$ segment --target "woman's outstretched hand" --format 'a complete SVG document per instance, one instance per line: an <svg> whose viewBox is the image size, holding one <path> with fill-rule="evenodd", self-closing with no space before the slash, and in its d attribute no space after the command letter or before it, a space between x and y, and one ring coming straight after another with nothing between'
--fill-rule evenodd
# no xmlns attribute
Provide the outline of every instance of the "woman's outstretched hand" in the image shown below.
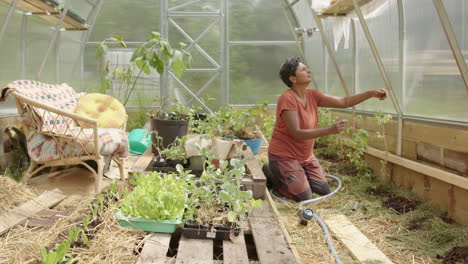
<svg viewBox="0 0 468 264"><path fill-rule="evenodd" d="M378 90L373 90L373 97L380 99L378 100L382 100L386 99L387 93L388 92L384 89L376 89Z"/></svg>
<svg viewBox="0 0 468 264"><path fill-rule="evenodd" d="M348 121L348 120L344 119L346 120L341 120L335 123L331 128L332 134L337 134L344 130Z"/></svg>

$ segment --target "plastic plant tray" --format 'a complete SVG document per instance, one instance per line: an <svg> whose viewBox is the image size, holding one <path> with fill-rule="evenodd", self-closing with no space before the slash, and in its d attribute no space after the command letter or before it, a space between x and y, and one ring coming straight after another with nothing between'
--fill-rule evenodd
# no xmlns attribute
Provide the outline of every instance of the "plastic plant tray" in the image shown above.
<svg viewBox="0 0 468 264"><path fill-rule="evenodd" d="M180 220L175 221L169 220L164 220L158 221L154 220L135 217L128 217L122 214L123 213L119 210L114 218L119 222L120 226L124 227L128 227L141 230L150 232L167 233L171 233L175 232L176 228L181 222Z"/></svg>
<svg viewBox="0 0 468 264"><path fill-rule="evenodd" d="M237 236L241 233L241 228L237 227L232 228L226 227L218 227L212 228L207 226L203 226L194 224L189 224L185 223L182 229L185 237L189 238L202 239L225 240L231 240L231 234Z"/></svg>

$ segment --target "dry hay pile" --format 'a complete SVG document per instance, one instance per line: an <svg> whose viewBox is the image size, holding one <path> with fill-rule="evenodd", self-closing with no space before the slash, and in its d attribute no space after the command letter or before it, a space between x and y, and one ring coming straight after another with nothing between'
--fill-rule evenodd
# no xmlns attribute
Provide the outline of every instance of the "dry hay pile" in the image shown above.
<svg viewBox="0 0 468 264"><path fill-rule="evenodd" d="M372 215L366 214L359 210L355 211L350 210L350 201L354 198L344 194L340 193L327 199L305 206L312 208L317 215L323 220L332 215L345 214L348 219L371 241L388 257L395 263L407 264L408 263L435 263L429 256L418 256L413 253L410 247L406 247L396 246L389 242L388 238L394 236L395 228L404 229L400 222L391 212ZM299 223L296 209L279 202L275 199L275 205L280 213L280 218L284 222L303 263L335 263L333 257L329 251L326 241L324 233L317 220L310 220L307 226L301 225ZM343 245L333 236L333 232L329 230L332 236L333 245L338 256L343 263L359 263ZM365 206L372 211L372 203Z"/></svg>
<svg viewBox="0 0 468 264"><path fill-rule="evenodd" d="M24 203L37 196L37 194L29 188L23 183L19 183L7 176L0 175L0 213L7 210L18 206Z"/></svg>
<svg viewBox="0 0 468 264"><path fill-rule="evenodd" d="M48 251L54 248L54 245L59 244L67 238L69 228L74 227L82 228L82 222L86 215L91 214L90 203L94 197L90 197L70 196L56 207L61 211L66 210L67 217L62 218L50 227L28 227L27 223L16 226L0 237L0 263L17 264L30 263L34 264L41 263L40 246L46 247ZM68 250L71 255L77 259L79 263L135 263L137 258L136 254L142 246L145 232L120 227L114 217L119 202L115 202L99 212L98 220L96 221L97 225L92 228L96 231L89 238L89 243L86 245L77 246Z"/></svg>

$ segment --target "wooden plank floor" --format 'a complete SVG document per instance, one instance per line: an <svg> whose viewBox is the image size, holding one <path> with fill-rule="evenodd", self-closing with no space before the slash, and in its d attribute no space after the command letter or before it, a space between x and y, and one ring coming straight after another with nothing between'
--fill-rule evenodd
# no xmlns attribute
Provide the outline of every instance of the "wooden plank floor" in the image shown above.
<svg viewBox="0 0 468 264"><path fill-rule="evenodd" d="M325 223L329 226L330 229L343 244L347 248L348 248L355 258L361 263L372 263L393 264L393 262L383 253L355 226L347 219L345 215L335 215L325 219Z"/></svg>

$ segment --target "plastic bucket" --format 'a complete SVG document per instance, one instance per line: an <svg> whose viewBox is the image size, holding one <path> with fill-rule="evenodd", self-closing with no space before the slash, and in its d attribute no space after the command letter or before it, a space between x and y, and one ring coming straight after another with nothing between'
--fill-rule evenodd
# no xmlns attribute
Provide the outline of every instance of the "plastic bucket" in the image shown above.
<svg viewBox="0 0 468 264"><path fill-rule="evenodd" d="M254 139L243 139L246 144L252 151L254 155L257 155L259 152L261 145L262 141L262 137Z"/></svg>
<svg viewBox="0 0 468 264"><path fill-rule="evenodd" d="M151 136L149 132L147 130L143 129L134 129L129 133L128 137L130 148L130 153L135 154L143 154L151 144Z"/></svg>

